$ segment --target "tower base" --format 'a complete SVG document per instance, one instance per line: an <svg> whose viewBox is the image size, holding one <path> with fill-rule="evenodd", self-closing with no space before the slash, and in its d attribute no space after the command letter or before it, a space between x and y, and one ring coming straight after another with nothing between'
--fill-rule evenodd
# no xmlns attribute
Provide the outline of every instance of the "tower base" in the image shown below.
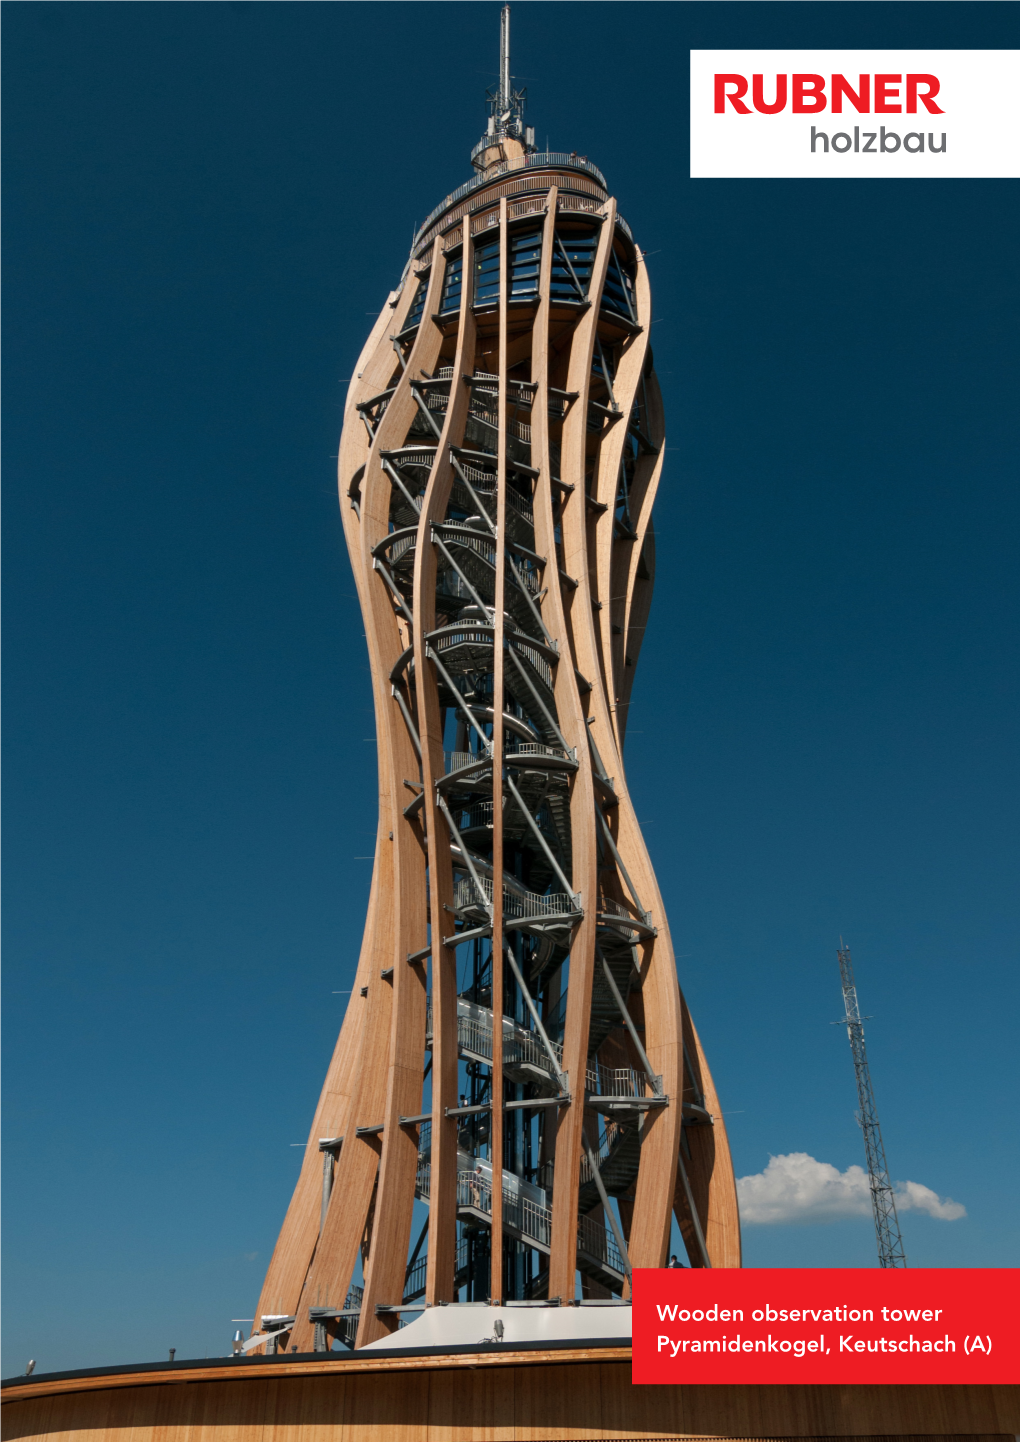
<svg viewBox="0 0 1020 1442"><path fill-rule="evenodd" d="M1020 1430L1020 1389L1003 1386L632 1386L629 1347L613 1339L603 1343L432 1349L393 1349L386 1352L189 1361L16 1378L3 1383L2 1436L12 1442L279 1442L537 1442L603 1439L716 1439L840 1438L871 1442L887 1436L921 1442L1011 1441Z"/></svg>

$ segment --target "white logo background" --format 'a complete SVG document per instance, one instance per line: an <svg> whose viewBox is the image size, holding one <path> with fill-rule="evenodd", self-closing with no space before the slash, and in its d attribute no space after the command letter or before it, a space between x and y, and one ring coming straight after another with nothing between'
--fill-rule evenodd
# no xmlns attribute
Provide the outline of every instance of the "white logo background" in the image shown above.
<svg viewBox="0 0 1020 1442"><path fill-rule="evenodd" d="M1020 177L1020 51L1016 50L691 50L691 89L690 177L694 178L855 178ZM762 74L765 100L774 100L776 74L816 73L825 77L826 108L814 114L792 114L790 93L784 110L773 116L754 111L751 95L752 74ZM844 98L841 115L831 113L831 75L842 74L856 92L860 73L902 75L898 98L901 114L875 114L873 93L870 113L861 114ZM916 114L905 113L906 74L931 73L942 85L935 102L945 113L931 115L919 100ZM715 114L715 74L736 73L747 78L749 115L738 114L728 102L723 114ZM896 153L879 153L876 138L873 153L863 153L865 133L879 133L882 125L902 140ZM859 152L836 153L830 144L833 134L853 135L859 129ZM905 133L924 133L924 153L908 154L901 143ZM812 125L830 138L828 153L819 142L813 155L810 146ZM934 134L936 146L946 134L945 154L929 152L928 133Z"/></svg>

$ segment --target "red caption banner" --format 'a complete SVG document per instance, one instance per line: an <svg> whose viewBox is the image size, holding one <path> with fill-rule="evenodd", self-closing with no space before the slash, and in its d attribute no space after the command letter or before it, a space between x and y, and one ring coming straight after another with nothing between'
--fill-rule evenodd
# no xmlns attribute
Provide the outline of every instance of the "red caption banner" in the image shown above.
<svg viewBox="0 0 1020 1442"><path fill-rule="evenodd" d="M939 1383L1011 1384L1020 1381L1020 1269L638 1269L633 1276L633 1382L638 1384Z"/></svg>

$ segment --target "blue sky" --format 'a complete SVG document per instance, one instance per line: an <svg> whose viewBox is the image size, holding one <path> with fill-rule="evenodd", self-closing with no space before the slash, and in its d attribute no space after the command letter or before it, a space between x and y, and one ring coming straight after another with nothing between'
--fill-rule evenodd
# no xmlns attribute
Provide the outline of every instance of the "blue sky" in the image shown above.
<svg viewBox="0 0 1020 1442"><path fill-rule="evenodd" d="M226 1352L234 1317L250 1316L283 1212L359 950L374 834L374 727L362 632L340 528L334 470L344 386L373 317L401 272L414 224L465 177L497 58L497 4L61 4L6 5L6 1374L38 1357L40 1370ZM602 168L650 263L670 450L658 507L658 587L633 702L627 769L671 917L682 981L711 1059L741 1177L797 1152L844 1172L864 1161L835 955L841 932L852 946L891 1171L967 1208L957 1221L906 1211L903 1233L912 1265L1018 1265L1016 1106L1018 182L687 181L685 51L711 46L1017 46L1017 7L993 4L538 4L514 7L514 61L540 141L585 153ZM868 1217L745 1227L748 1265L875 1265L874 1231Z"/></svg>

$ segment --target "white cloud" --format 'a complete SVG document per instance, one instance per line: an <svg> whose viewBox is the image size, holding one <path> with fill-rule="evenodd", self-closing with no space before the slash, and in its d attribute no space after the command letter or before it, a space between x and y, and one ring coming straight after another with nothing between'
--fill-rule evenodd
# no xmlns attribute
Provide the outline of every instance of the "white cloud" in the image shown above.
<svg viewBox="0 0 1020 1442"><path fill-rule="evenodd" d="M949 1198L942 1199L933 1190L919 1183L908 1181L897 1184L895 1195L898 1210L912 1210L925 1212L931 1216L943 1220L950 1221L958 1219L966 1215L965 1207Z"/></svg>
<svg viewBox="0 0 1020 1442"><path fill-rule="evenodd" d="M825 1222L872 1215L871 1200L867 1174L861 1166L852 1165L844 1172L805 1153L772 1156L763 1172L737 1179L741 1221L750 1224L768 1224L798 1222ZM942 1199L933 1190L919 1183L907 1181L896 1185L895 1198L898 1211L916 1210L947 1222L967 1215L964 1207L948 1198Z"/></svg>

